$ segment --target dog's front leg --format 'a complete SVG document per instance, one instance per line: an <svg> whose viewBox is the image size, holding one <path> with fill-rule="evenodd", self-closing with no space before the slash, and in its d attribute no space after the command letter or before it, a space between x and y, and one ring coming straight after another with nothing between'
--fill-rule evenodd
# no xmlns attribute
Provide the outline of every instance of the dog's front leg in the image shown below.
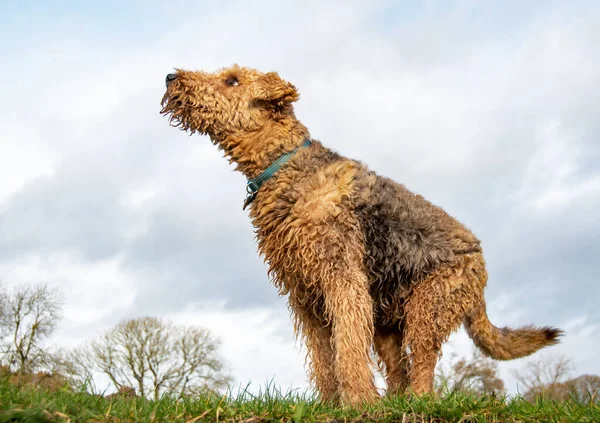
<svg viewBox="0 0 600 423"><path fill-rule="evenodd" d="M408 354L403 345L403 333L400 323L400 327L382 328L376 328L374 343L377 354L385 366L385 373L387 385L387 395L393 396L404 393L409 384L409 374L410 366Z"/></svg>
<svg viewBox="0 0 600 423"><path fill-rule="evenodd" d="M334 351L331 343L332 339L331 326L325 323L323 317L315 315L311 307L302 304L293 295L289 300L289 304L294 316L295 322L295 330L304 340L310 360L309 367L309 377L319 393L322 401L329 402L335 404L339 400L338 393L338 384L335 372L334 359Z"/></svg>
<svg viewBox="0 0 600 423"><path fill-rule="evenodd" d="M373 340L373 312L372 301L368 291L366 276L359 267L340 263L333 267L337 269L323 276L322 287L324 293L326 313L332 325L332 342L335 353L335 371L339 385L338 390L342 402L352 405L357 405L374 400L379 396L375 386L373 374L370 367L370 350Z"/></svg>

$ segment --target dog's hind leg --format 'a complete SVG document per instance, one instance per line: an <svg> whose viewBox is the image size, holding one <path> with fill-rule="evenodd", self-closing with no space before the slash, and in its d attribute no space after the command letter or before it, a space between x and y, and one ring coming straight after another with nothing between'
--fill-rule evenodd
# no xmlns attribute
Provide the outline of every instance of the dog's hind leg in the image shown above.
<svg viewBox="0 0 600 423"><path fill-rule="evenodd" d="M451 333L459 328L465 315L482 296L482 290L477 277L473 271L473 264L477 262L477 258L467 256L460 259L454 267L440 270L418 284L410 295L406 304L406 329L404 343L405 347L410 348L411 369L410 374L410 388L417 395L433 392L433 381L435 367L440 356L442 347Z"/></svg>

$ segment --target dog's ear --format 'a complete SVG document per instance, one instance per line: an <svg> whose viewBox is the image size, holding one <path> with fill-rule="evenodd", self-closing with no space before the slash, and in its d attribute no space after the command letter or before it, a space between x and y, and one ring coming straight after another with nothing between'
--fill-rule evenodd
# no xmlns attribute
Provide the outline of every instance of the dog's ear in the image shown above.
<svg viewBox="0 0 600 423"><path fill-rule="evenodd" d="M282 104L296 102L299 98L299 94L295 86L288 82L281 79L276 72L269 72L258 78L252 85L252 95L257 100L265 101Z"/></svg>

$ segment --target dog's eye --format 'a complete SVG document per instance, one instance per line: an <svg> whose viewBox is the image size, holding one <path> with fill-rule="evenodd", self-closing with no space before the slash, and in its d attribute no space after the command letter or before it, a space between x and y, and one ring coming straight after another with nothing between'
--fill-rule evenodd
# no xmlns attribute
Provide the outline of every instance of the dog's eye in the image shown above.
<svg viewBox="0 0 600 423"><path fill-rule="evenodd" d="M228 86L235 86L239 85L239 82L237 78L232 76L233 77L230 77L225 80L225 84Z"/></svg>

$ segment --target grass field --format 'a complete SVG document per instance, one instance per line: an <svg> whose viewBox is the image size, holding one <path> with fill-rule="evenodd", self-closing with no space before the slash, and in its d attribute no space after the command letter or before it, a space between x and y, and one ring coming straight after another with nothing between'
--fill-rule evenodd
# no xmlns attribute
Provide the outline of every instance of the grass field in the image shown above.
<svg viewBox="0 0 600 423"><path fill-rule="evenodd" d="M3 379L0 383L0 423L15 422L129 422L243 422L247 423L270 422L443 422L600 422L600 406L596 404L584 404L573 401L560 402L542 401L533 404L520 399L509 400L460 394L452 394L439 400L394 398L384 399L380 403L361 410L346 408L333 408L306 398L269 392L256 398L247 396L235 399L213 396L202 397L191 400L175 401L166 398L155 402L142 398L118 397L110 399L85 393L75 393L65 390L51 393L40 389L20 389Z"/></svg>

